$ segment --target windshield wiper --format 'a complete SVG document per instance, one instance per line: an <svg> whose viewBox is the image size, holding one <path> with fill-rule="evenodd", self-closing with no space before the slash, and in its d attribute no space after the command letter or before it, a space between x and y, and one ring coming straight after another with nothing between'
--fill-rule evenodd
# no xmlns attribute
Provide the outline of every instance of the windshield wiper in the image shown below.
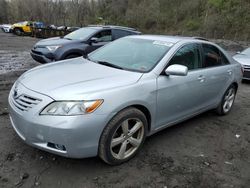
<svg viewBox="0 0 250 188"><path fill-rule="evenodd" d="M123 70L125 69L117 65L115 65L111 63L104 61L96 61L96 63L107 66L119 69Z"/></svg>

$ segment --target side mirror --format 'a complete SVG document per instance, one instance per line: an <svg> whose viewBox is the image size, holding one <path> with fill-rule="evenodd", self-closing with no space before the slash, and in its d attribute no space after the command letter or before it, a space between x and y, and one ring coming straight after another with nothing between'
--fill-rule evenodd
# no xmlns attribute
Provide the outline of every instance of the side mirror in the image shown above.
<svg viewBox="0 0 250 188"><path fill-rule="evenodd" d="M94 37L93 36L90 40L90 43L97 43L98 42L98 38Z"/></svg>
<svg viewBox="0 0 250 188"><path fill-rule="evenodd" d="M187 67L182 65L174 64L175 65L171 65L165 70L165 74L168 75L184 76L186 76L188 73L188 69Z"/></svg>

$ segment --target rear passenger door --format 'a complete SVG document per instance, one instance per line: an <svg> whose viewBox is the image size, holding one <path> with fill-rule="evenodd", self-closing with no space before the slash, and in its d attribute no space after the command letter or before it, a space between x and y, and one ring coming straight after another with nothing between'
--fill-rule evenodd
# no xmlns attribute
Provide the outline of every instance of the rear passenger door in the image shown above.
<svg viewBox="0 0 250 188"><path fill-rule="evenodd" d="M202 70L201 74L204 78L204 82L206 83L204 89L204 101L206 106L213 105L217 104L226 88L230 85L232 78L232 64L231 66L228 60L222 52L215 46L210 44L205 44L205 42L202 46L203 57Z"/></svg>

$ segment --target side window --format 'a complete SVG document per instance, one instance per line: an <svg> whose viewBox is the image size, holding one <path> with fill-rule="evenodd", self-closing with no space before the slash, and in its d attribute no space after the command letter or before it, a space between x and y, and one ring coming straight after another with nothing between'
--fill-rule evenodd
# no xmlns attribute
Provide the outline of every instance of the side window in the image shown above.
<svg viewBox="0 0 250 188"><path fill-rule="evenodd" d="M102 31L98 33L93 37L98 38L98 42L108 42L112 41L112 37L111 30L106 30Z"/></svg>
<svg viewBox="0 0 250 188"><path fill-rule="evenodd" d="M170 61L168 65L179 64L179 65L183 65L189 68L187 69L190 70L201 68L201 61L200 54L199 45L195 44L189 44L185 46L178 50L174 56Z"/></svg>
<svg viewBox="0 0 250 188"><path fill-rule="evenodd" d="M221 51L220 53L220 50L214 46L207 44L202 44L204 54L203 67L205 68L209 67L220 66L225 64L229 64L228 60L227 59Z"/></svg>
<svg viewBox="0 0 250 188"><path fill-rule="evenodd" d="M118 39L129 35L133 35L134 34L128 31L116 29L113 29L112 32L114 39Z"/></svg>
<svg viewBox="0 0 250 188"><path fill-rule="evenodd" d="M222 60L222 64L226 65L229 64L230 64L230 63L226 56L221 52L220 52Z"/></svg>

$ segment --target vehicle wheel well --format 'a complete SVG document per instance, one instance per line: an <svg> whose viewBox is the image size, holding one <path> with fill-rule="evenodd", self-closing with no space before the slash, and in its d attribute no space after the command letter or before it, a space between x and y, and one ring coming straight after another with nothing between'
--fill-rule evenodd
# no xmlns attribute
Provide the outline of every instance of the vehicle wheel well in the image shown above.
<svg viewBox="0 0 250 188"><path fill-rule="evenodd" d="M148 132L150 132L151 128L151 116L150 112L145 106L141 105L133 105L129 107L131 107L137 108L137 109L143 112L147 119L148 125Z"/></svg>
<svg viewBox="0 0 250 188"><path fill-rule="evenodd" d="M78 52L74 52L67 54L64 59L66 59L71 56L82 56L82 54Z"/></svg>
<svg viewBox="0 0 250 188"><path fill-rule="evenodd" d="M236 88L236 92L238 89L238 83L234 82L231 84Z"/></svg>
<svg viewBox="0 0 250 188"><path fill-rule="evenodd" d="M16 27L12 30L19 30L23 32L23 29L20 27Z"/></svg>

